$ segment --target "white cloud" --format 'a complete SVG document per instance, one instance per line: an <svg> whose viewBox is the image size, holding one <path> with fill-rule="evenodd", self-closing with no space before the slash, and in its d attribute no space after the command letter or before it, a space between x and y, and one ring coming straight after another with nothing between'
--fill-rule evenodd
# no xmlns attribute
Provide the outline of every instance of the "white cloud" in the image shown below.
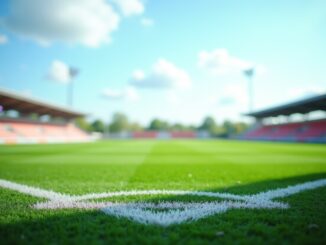
<svg viewBox="0 0 326 245"><path fill-rule="evenodd" d="M142 18L141 20L141 24L146 27L150 27L154 25L154 20L149 18Z"/></svg>
<svg viewBox="0 0 326 245"><path fill-rule="evenodd" d="M8 39L6 35L0 34L0 45L6 44L8 41Z"/></svg>
<svg viewBox="0 0 326 245"><path fill-rule="evenodd" d="M46 77L50 80L62 83L69 83L73 77L72 76L71 72L70 67L63 62L58 60L54 60L56 61L53 61L50 67Z"/></svg>
<svg viewBox="0 0 326 245"><path fill-rule="evenodd" d="M122 12L123 15L125 16L140 15L144 12L145 8L143 3L139 0L113 0L114 3L116 3Z"/></svg>
<svg viewBox="0 0 326 245"><path fill-rule="evenodd" d="M20 93L25 96L31 97L33 94L31 90L29 89L25 89L20 92Z"/></svg>
<svg viewBox="0 0 326 245"><path fill-rule="evenodd" d="M190 77L187 72L177 67L172 63L164 59L159 59L153 66L150 74L146 76L144 72L140 70L136 70L133 74L130 82L135 86L141 87L156 88L179 88L183 89L191 86L191 81Z"/></svg>
<svg viewBox="0 0 326 245"><path fill-rule="evenodd" d="M167 102L174 105L179 103L180 102L180 98L178 94L174 91L170 90L171 91L167 91L165 95L166 99Z"/></svg>
<svg viewBox="0 0 326 245"><path fill-rule="evenodd" d="M133 101L137 101L141 98L140 97L136 90L132 87L129 86L121 90L114 89L108 88L104 89L101 94L102 94L102 96L108 99L115 100L124 100Z"/></svg>
<svg viewBox="0 0 326 245"><path fill-rule="evenodd" d="M253 62L244 60L236 57L229 54L228 50L224 49L216 49L210 52L208 51L200 51L198 58L198 63L199 67L204 69L215 75L227 74L232 73L237 73L242 72L246 69L252 68L254 67L257 74L265 73L266 69L261 65L256 64Z"/></svg>
<svg viewBox="0 0 326 245"><path fill-rule="evenodd" d="M247 89L245 84L228 84L223 87L210 95L207 92L206 97L206 103L202 108L214 108L214 115L216 115L217 119L222 121L226 119L233 120L242 120L241 115L242 113L247 112L248 108L248 100ZM211 113L213 111L208 109L207 113Z"/></svg>
<svg viewBox="0 0 326 245"><path fill-rule="evenodd" d="M135 70L132 75L133 79L138 81L141 80L145 79L145 73L141 70Z"/></svg>
<svg viewBox="0 0 326 245"><path fill-rule="evenodd" d="M313 86L309 86L305 87L302 87L292 88L288 93L290 97L300 98L301 97L309 97L319 95L325 93L326 93L326 89L325 87Z"/></svg>
<svg viewBox="0 0 326 245"><path fill-rule="evenodd" d="M247 105L248 101L247 91L244 85L226 85L223 89L223 94L221 98L219 99L218 103L225 106L230 105L228 106L243 105Z"/></svg>
<svg viewBox="0 0 326 245"><path fill-rule="evenodd" d="M44 45L49 45L54 42L59 41L66 43L79 43L87 46L94 47L98 46L103 43L109 42L111 33L118 28L120 17L105 0L41 0L11 0L10 13L8 17L4 18L4 25L11 30L22 36L36 41Z"/></svg>

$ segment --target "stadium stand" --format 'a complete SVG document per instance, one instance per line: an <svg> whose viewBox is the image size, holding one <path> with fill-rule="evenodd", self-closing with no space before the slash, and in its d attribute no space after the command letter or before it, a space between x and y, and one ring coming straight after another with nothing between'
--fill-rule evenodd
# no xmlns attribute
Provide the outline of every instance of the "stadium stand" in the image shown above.
<svg viewBox="0 0 326 245"><path fill-rule="evenodd" d="M196 137L196 132L192 131L175 131L171 132L171 138L196 138L197 136Z"/></svg>
<svg viewBox="0 0 326 245"><path fill-rule="evenodd" d="M131 134L131 138L139 139L144 138L157 138L158 136L158 132L154 131L143 131L139 132L132 132Z"/></svg>
<svg viewBox="0 0 326 245"><path fill-rule="evenodd" d="M326 94L317 96L287 104L252 113L246 115L256 118L256 123L253 127L243 134L240 138L248 140L286 141L295 142L305 142L326 143L326 119L322 118L318 120L305 120L298 122L293 122L277 124L265 124L262 122L266 119L281 116L290 116L299 113L304 115L308 115L312 112L318 111L322 114L325 114L326 108Z"/></svg>
<svg viewBox="0 0 326 245"><path fill-rule="evenodd" d="M117 137L117 135L111 135L108 137L113 138L123 138L142 139L181 139L198 138L205 139L209 138L209 136L208 132L204 131L165 131L167 130L157 131L153 130L151 131L138 131L120 135L120 137Z"/></svg>
<svg viewBox="0 0 326 245"><path fill-rule="evenodd" d="M73 123L74 119L84 116L85 114L33 99L11 92L3 90L0 90L0 143L6 144L23 143L48 143L71 142L82 142L92 140L92 137L85 132L78 128ZM40 120L45 114L48 120L44 121ZM14 112L15 116L12 116L10 112Z"/></svg>
<svg viewBox="0 0 326 245"><path fill-rule="evenodd" d="M148 139L176 139L197 138L197 132L195 131L170 131L172 132L166 131L142 131L140 132L132 132L130 136L130 138L139 139L143 139L141 138Z"/></svg>

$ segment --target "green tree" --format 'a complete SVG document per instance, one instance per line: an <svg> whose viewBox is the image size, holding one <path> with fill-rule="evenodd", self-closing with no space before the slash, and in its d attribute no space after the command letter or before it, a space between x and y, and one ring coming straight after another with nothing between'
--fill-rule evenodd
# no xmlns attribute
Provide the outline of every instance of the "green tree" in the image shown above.
<svg viewBox="0 0 326 245"><path fill-rule="evenodd" d="M75 122L76 126L85 131L91 131L91 127L89 123L88 123L84 117L80 117L76 119Z"/></svg>
<svg viewBox="0 0 326 245"><path fill-rule="evenodd" d="M168 130L169 128L169 126L168 122L158 119L153 119L150 123L148 129L151 130Z"/></svg>
<svg viewBox="0 0 326 245"><path fill-rule="evenodd" d="M248 129L248 124L247 124L243 122L236 122L238 123L234 123L235 130L237 134L238 134L242 133Z"/></svg>
<svg viewBox="0 0 326 245"><path fill-rule="evenodd" d="M130 131L143 131L143 128L139 123L135 122L134 123L130 123L129 128Z"/></svg>
<svg viewBox="0 0 326 245"><path fill-rule="evenodd" d="M104 122L98 119L94 121L91 125L92 131L99 132L103 133L105 129L105 125Z"/></svg>
<svg viewBox="0 0 326 245"><path fill-rule="evenodd" d="M224 131L226 135L227 136L228 136L232 135L236 133L236 129L234 125L231 121L227 120L223 122L223 125Z"/></svg>
<svg viewBox="0 0 326 245"><path fill-rule="evenodd" d="M211 135L215 135L217 131L217 125L213 117L209 116L207 116L203 121L201 125L200 125L198 129L200 130L204 130L209 132Z"/></svg>
<svg viewBox="0 0 326 245"><path fill-rule="evenodd" d="M196 130L196 127L192 125L185 125L181 123L176 123L171 126L170 127L171 130L178 131L192 131Z"/></svg>
<svg viewBox="0 0 326 245"><path fill-rule="evenodd" d="M187 127L183 125L180 123L175 123L177 124L174 124L171 126L171 130L178 131L183 131L187 130Z"/></svg>
<svg viewBox="0 0 326 245"><path fill-rule="evenodd" d="M128 119L126 115L122 113L115 113L113 116L111 124L109 126L109 131L114 133L118 132L127 131L129 128L129 124Z"/></svg>

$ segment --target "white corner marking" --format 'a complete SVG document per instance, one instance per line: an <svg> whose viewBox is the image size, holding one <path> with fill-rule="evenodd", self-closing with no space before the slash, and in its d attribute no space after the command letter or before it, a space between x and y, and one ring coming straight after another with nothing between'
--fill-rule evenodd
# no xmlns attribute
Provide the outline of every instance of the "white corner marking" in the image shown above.
<svg viewBox="0 0 326 245"><path fill-rule="evenodd" d="M47 201L39 202L32 206L36 209L66 209L70 208L85 209L99 209L106 214L118 217L124 217L143 224L154 224L164 226L194 221L212 215L225 212L231 209L285 209L290 208L288 204L274 200L272 199L285 197L307 190L311 190L320 187L326 186L326 179L322 179L268 191L252 195L238 195L227 193L196 191L172 190L140 190L113 192L97 193L92 193L84 195L68 195L42 189L12 182L0 179L0 187L16 191L36 197L48 199ZM178 196L183 195L194 196L198 196L227 199L223 201L197 202L161 202L157 203L151 202L132 202L126 203L110 202L106 201L102 202L96 202L95 199L119 197L120 196L142 196L144 195L174 195Z"/></svg>

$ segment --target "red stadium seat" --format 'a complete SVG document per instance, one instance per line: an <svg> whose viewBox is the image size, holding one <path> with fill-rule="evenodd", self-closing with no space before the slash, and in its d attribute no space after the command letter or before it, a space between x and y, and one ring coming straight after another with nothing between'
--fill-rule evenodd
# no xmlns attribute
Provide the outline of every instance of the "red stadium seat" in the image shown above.
<svg viewBox="0 0 326 245"><path fill-rule="evenodd" d="M158 132L154 131L144 131L140 132L133 132L132 134L132 138L157 138L158 136Z"/></svg>
<svg viewBox="0 0 326 245"><path fill-rule="evenodd" d="M321 142L326 136L326 120L319 121L315 121L305 122L293 123L274 125L263 125L248 132L242 137L249 140L268 140L291 141L302 141Z"/></svg>
<svg viewBox="0 0 326 245"><path fill-rule="evenodd" d="M78 128L72 124L54 124L44 123L25 121L16 121L12 120L5 122L0 122L0 143L36 143L65 142L82 141L86 141L90 139L89 135Z"/></svg>
<svg viewBox="0 0 326 245"><path fill-rule="evenodd" d="M196 138L196 133L193 131L178 131L176 132L171 132L171 137L174 138Z"/></svg>

